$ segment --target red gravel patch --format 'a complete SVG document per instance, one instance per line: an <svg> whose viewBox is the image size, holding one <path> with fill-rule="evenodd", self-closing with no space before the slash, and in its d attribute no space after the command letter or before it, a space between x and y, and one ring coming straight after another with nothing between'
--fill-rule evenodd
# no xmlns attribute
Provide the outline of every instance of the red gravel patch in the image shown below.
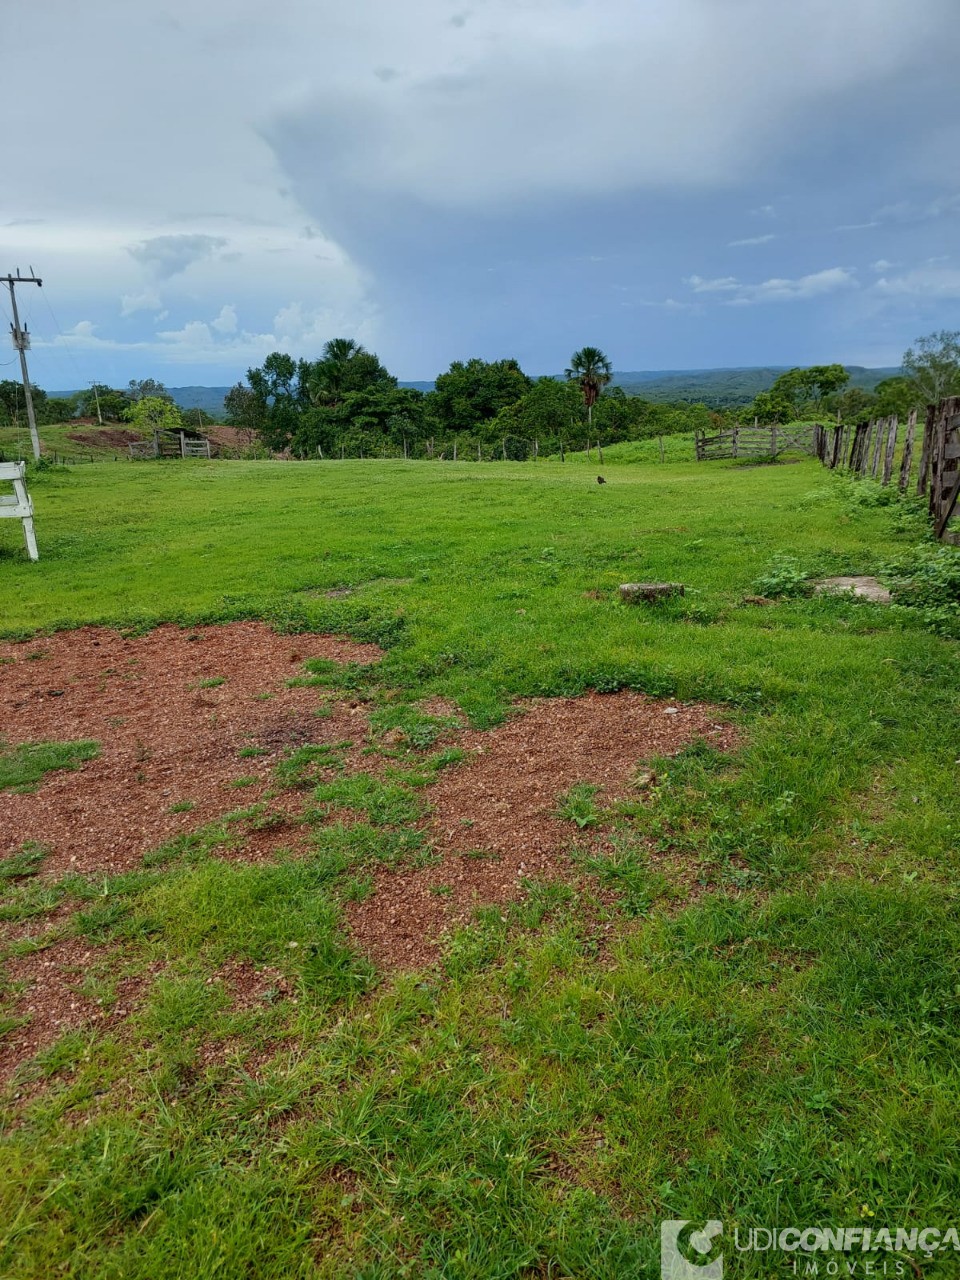
<svg viewBox="0 0 960 1280"><path fill-rule="evenodd" d="M72 772L50 772L34 794L0 793L0 856L7 856L29 839L51 848L42 873L122 871L138 864L143 854L167 840L255 802L265 791L272 767L285 751L300 744L356 740L367 731L362 709L337 703L332 716L317 717L321 699L316 688L287 688L285 683L309 657L371 664L383 656L378 647L320 635L281 636L258 622L189 629L166 625L134 639L105 628L87 628L0 647L0 720L5 738L13 742L93 739L101 743L102 755ZM238 752L248 746L262 747L267 754L242 759ZM191 809L171 814L171 806L190 801ZM241 778L254 779L245 787L231 785Z"/></svg>
<svg viewBox="0 0 960 1280"><path fill-rule="evenodd" d="M479 905L508 902L521 896L523 878L571 878L572 868L564 850L571 844L576 828L554 816L559 796L579 781L601 786L597 801L608 804L627 795L637 763L656 755L671 756L699 737L726 751L736 738L716 707L654 700L629 691L614 694L538 701L502 726L488 732L467 732L458 744L474 754L468 764L445 771L427 794L433 810L432 831L443 862L420 870L378 871L373 895L346 908L349 925L356 942L384 968L415 968L435 960L443 931L468 919Z"/></svg>
<svg viewBox="0 0 960 1280"><path fill-rule="evenodd" d="M51 1045L68 1031L87 1029L101 1031L126 1017L147 978L125 978L117 987L117 1000L109 1011L78 990L84 978L97 959L108 954L107 948L95 946L83 939L72 937L57 942L46 948L6 961L4 979L14 987L23 987L22 992L6 1012L25 1021L0 1039L0 1081L9 1079L20 1065Z"/></svg>

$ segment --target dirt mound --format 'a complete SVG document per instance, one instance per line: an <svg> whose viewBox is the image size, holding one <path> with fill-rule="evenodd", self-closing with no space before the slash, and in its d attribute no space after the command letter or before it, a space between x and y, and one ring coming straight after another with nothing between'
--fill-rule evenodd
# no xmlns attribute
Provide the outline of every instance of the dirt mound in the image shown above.
<svg viewBox="0 0 960 1280"><path fill-rule="evenodd" d="M718 709L704 704L687 705L650 699L633 692L539 701L496 730L462 734L457 743L474 754L468 764L447 770L427 794L433 810L431 831L443 862L420 870L380 871L373 895L346 909L353 937L381 966L411 968L430 962L438 953L438 939L444 930L469 918L478 905L504 902L520 897L522 879L570 877L572 864L564 852L577 828L556 816L558 797L579 781L599 786L598 803L608 804L627 795L638 763L655 755L672 755L700 737L725 750L735 741L732 728L720 722Z"/></svg>
<svg viewBox="0 0 960 1280"><path fill-rule="evenodd" d="M134 639L104 628L86 628L20 644L0 644L0 722L10 742L97 740L102 754L74 771L48 774L35 794L0 793L0 856L8 856L29 839L50 848L42 873L120 871L136 865L147 850L257 800L266 789L271 768L291 745L349 740L362 736L356 709L339 702L330 716L318 718L319 697L315 688L288 688L286 682L309 657L371 664L383 656L377 647L319 635L281 636L258 622L189 630L167 625ZM240 756L244 748L256 748L264 754Z"/></svg>
<svg viewBox="0 0 960 1280"><path fill-rule="evenodd" d="M93 448L114 448L125 449L129 443L138 441L144 438L142 434L132 430L120 427L113 427L86 431L75 431L67 433L67 438L76 443Z"/></svg>

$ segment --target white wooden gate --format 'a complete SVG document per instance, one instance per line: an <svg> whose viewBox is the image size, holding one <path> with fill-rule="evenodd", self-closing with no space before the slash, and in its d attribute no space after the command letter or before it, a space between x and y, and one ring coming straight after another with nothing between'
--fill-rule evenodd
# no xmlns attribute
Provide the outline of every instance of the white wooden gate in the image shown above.
<svg viewBox="0 0 960 1280"><path fill-rule="evenodd" d="M0 482L12 483L13 495L0 494L0 516L22 520L27 553L32 561L37 561L39 557L33 521L33 506L25 482L25 465L22 461L14 463L0 463Z"/></svg>

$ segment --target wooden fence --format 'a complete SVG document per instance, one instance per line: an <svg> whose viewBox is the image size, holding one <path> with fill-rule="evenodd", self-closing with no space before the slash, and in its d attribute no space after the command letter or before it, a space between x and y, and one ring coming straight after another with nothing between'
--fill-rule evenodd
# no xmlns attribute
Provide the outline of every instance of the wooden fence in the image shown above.
<svg viewBox="0 0 960 1280"><path fill-rule="evenodd" d="M788 427L779 424L744 426L738 424L731 428L722 429L713 436L697 431L695 438L696 457L698 461L725 459L775 458L788 451L815 452L815 434L818 429L814 424L801 424Z"/></svg>
<svg viewBox="0 0 960 1280"><path fill-rule="evenodd" d="M208 458L212 456L211 441L206 438L189 437L183 432L155 432L151 439L128 443L130 459L143 460L164 457L199 457Z"/></svg>
<svg viewBox="0 0 960 1280"><path fill-rule="evenodd" d="M871 477L886 485L892 484L895 474L899 490L904 493L910 489L914 470L918 414L913 410L902 433L896 416L853 425L819 426L815 429L814 453L829 469L842 469L857 477ZM916 474L916 495L927 498L936 538L954 540L948 529L960 496L960 397L955 396L927 406ZM898 444L901 448L899 468L895 466Z"/></svg>

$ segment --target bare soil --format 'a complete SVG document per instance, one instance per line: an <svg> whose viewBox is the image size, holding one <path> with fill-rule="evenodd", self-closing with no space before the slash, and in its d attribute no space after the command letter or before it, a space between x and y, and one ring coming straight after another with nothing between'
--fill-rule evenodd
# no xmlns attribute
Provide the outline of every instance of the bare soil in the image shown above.
<svg viewBox="0 0 960 1280"><path fill-rule="evenodd" d="M74 431L66 433L69 440L85 446L96 448L115 448L125 450L129 443L139 441L144 438L143 433L122 427L105 427L86 431Z"/></svg>
<svg viewBox="0 0 960 1280"><path fill-rule="evenodd" d="M352 741L347 770L379 769L386 761L360 753L369 740L366 707L353 700L330 701L323 690L286 685L309 657L372 664L382 656L379 648L325 635L278 636L262 624L250 622L190 630L168 625L136 638L98 627L0 646L0 721L9 742L97 740L103 753L74 771L51 772L32 794L0 793L0 856L8 856L30 839L49 849L40 875L119 872L138 866L145 852L264 797L276 762L296 745ZM559 798L578 781L597 785L600 806L640 793L652 776L637 766L657 755L670 756L701 737L725 751L735 745L735 732L715 706L664 701L624 692L526 703L504 724L488 732L451 729L443 738L468 753L464 763L446 768L425 795L431 810L423 824L441 860L423 869L379 870L368 898L345 906L346 926L355 943L383 969L414 969L436 961L445 935L484 904L503 904L523 897L526 878L578 880L570 851L579 834L574 824L556 817ZM8 1013L25 1020L0 1041L0 1080L71 1028L101 1028L127 1016L147 978L122 980L119 1001L108 1013L77 990L86 970L110 951L71 936L42 947L42 936L69 911L63 904L46 917L2 928L6 942L36 938L42 948L7 961ZM222 858L260 861L307 851L310 832L300 821L310 792L284 791L268 799L268 819L236 824L237 840L220 851ZM278 973L238 962L219 971L236 1009L252 1008L286 985ZM429 714L456 717L456 705L438 698L422 705ZM250 746L262 754L240 756Z"/></svg>
<svg viewBox="0 0 960 1280"><path fill-rule="evenodd" d="M469 731L458 736L458 744L472 754L468 764L445 771L427 795L433 811L430 829L443 862L418 870L383 870L376 875L374 894L347 907L348 924L357 943L383 967L416 968L437 958L443 932L468 919L480 904L504 903L522 896L524 878L572 878L568 849L578 832L574 824L556 817L559 797L578 781L600 786L597 802L604 806L630 794L632 777L640 762L656 755L671 755L701 737L726 750L734 741L733 729L721 721L719 709L703 704L687 705L650 699L634 692L537 701L500 727L488 732Z"/></svg>
<svg viewBox="0 0 960 1280"><path fill-rule="evenodd" d="M0 793L0 856L8 856L29 839L50 848L42 873L123 871L137 865L146 851L261 798L277 759L294 745L351 740L365 733L366 723L356 706L336 703L332 717L317 717L321 701L316 688L287 688L286 680L301 673L301 663L311 657L371 664L382 656L379 648L327 636L278 634L257 622L190 630L167 625L133 639L104 628L86 628L24 643L0 645L0 722L10 742L97 740L103 754L74 771L49 773L35 794ZM238 752L249 747L262 748L266 754L244 759ZM190 810L171 812L172 806L191 803ZM236 787L237 780L250 778L250 786Z"/></svg>

